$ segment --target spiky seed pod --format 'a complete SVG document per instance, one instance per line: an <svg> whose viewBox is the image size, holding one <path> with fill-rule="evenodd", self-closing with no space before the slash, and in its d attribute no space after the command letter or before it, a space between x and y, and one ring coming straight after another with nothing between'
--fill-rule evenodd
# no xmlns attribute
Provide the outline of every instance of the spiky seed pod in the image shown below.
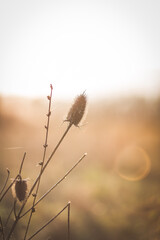
<svg viewBox="0 0 160 240"><path fill-rule="evenodd" d="M14 197L21 202L23 202L25 199L27 195L28 189L28 184L27 179L23 179L23 180L20 178L16 179L16 180L12 187L12 191L13 197Z"/></svg>
<svg viewBox="0 0 160 240"><path fill-rule="evenodd" d="M75 100L72 106L69 111L67 116L66 121L68 121L71 123L69 124L74 124L75 126L79 126L77 125L79 124L81 120L84 115L85 110L86 106L87 100L85 93L84 93L80 95L75 99Z"/></svg>

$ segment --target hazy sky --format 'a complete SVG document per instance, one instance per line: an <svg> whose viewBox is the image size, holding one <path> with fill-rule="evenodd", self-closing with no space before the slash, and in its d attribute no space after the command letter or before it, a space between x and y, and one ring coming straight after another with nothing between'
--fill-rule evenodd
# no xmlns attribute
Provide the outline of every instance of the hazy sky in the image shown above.
<svg viewBox="0 0 160 240"><path fill-rule="evenodd" d="M114 96L136 94L152 95L158 93L160 89L160 0L81 0L77 1L59 0L6 0L0 0L0 94L6 94L30 96L42 96L47 94L49 90L49 84L53 83L55 95L59 97L72 97L85 90L91 97L102 96Z"/></svg>

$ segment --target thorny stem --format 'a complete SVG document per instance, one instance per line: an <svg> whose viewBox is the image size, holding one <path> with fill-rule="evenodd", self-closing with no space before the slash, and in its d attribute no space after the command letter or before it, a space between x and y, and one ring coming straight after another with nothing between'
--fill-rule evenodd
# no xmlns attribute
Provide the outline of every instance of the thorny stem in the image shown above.
<svg viewBox="0 0 160 240"><path fill-rule="evenodd" d="M25 216L31 209L32 211L32 208L38 205L51 191L56 187L65 179L66 179L66 178L73 170L83 159L87 154L86 152L72 167L62 178L47 191L34 205L35 206L33 206L29 209L22 215L19 217L21 218Z"/></svg>
<svg viewBox="0 0 160 240"><path fill-rule="evenodd" d="M47 125L45 127L46 131L45 142L43 146L44 146L44 150L43 155L41 166L40 173L41 174L43 174L42 173L43 167L46 155L46 152L48 144L48 139L49 127L51 112L51 108L52 92L53 88L51 84L50 87L51 89L50 96L47 97L49 101L49 104L47 116ZM43 175L41 175L40 176L40 177L37 184L36 192L34 196L31 210L29 218L26 229L25 233L24 240L26 239L30 224L33 212L32 210L34 205L36 201L36 197L38 194L38 192L40 184L41 177Z"/></svg>
<svg viewBox="0 0 160 240"><path fill-rule="evenodd" d="M55 219L56 219L67 207L69 212L70 210L70 202L68 202L68 204L55 216L51 219L37 231L29 238L27 239L30 240L41 231L46 227ZM70 231L70 227L68 227L68 231ZM70 233L68 233L68 236L70 236ZM69 223L69 218L68 220L68 225ZM70 215L69 213L68 216ZM67 239L69 240L69 238Z"/></svg>
<svg viewBox="0 0 160 240"><path fill-rule="evenodd" d="M1 231L3 239L4 240L5 240L4 229L1 217L0 218Z"/></svg>
<svg viewBox="0 0 160 240"><path fill-rule="evenodd" d="M7 177L4 185L0 193L0 196L2 194L7 184L9 178L10 172L8 168L7 169Z"/></svg>
<svg viewBox="0 0 160 240"><path fill-rule="evenodd" d="M43 173L45 169L51 160L56 151L65 137L70 129L72 125L71 123L70 123L67 128L63 135L56 146L48 159L43 168L41 172L35 181L31 189L30 190L30 191L23 204L17 216L17 218L13 224L9 233L6 239L7 240L9 240L11 236L11 235L15 228L20 217L20 213L21 214L23 209L26 204L27 201L36 185L39 180L39 179Z"/></svg>

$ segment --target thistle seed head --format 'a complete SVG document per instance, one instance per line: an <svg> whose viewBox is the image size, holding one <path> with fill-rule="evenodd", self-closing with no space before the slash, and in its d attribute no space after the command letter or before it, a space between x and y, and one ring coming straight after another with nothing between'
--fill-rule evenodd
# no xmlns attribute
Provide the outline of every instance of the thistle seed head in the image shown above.
<svg viewBox="0 0 160 240"><path fill-rule="evenodd" d="M23 179L20 178L16 179L16 180L12 187L12 191L13 197L20 201L21 202L23 202L25 199L27 195L28 189L28 183L27 179Z"/></svg>
<svg viewBox="0 0 160 240"><path fill-rule="evenodd" d="M87 100L85 93L82 93L84 94L79 95L75 100L72 106L69 111L67 116L66 121L70 122L70 124L74 124L75 126L79 126L77 125L79 124L81 120L84 115L85 110L86 106Z"/></svg>

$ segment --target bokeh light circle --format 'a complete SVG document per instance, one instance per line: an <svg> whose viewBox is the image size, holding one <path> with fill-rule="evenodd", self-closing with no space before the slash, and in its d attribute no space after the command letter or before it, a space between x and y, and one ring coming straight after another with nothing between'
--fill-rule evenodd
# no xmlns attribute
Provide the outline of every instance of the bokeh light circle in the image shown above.
<svg viewBox="0 0 160 240"><path fill-rule="evenodd" d="M115 168L119 176L126 180L131 181L137 181L142 179L146 177L149 173L151 169L151 162L149 157L145 150L143 148L135 146L130 146L126 148L117 156Z"/></svg>

